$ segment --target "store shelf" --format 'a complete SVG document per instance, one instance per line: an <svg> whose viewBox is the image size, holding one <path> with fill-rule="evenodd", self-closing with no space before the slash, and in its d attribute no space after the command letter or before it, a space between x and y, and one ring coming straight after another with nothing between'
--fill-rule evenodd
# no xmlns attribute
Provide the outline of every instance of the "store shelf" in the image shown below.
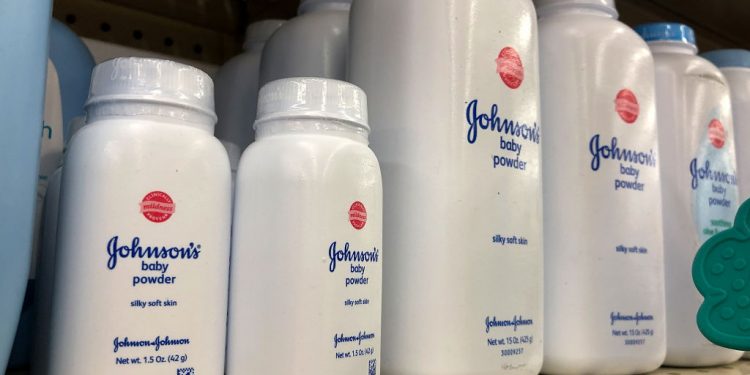
<svg viewBox="0 0 750 375"><path fill-rule="evenodd" d="M750 375L750 360L743 360L733 364L724 366L708 368L691 369L679 368L663 368L651 373L650 375L701 375L705 374L718 375ZM10 371L5 375L29 375L28 371Z"/></svg>
<svg viewBox="0 0 750 375"><path fill-rule="evenodd" d="M295 15L299 0L55 0L53 16L64 22L82 37L215 65L221 64L240 51L246 25L252 21L271 18L289 18ZM696 30L699 48L704 51L720 48L741 48L750 49L750 21L750 1L739 0L708 1L704 0L616 0L622 21L632 26L645 22L672 21L687 23ZM750 361L741 361L734 364L712 368L690 369L663 368L653 373L665 375L704 374L750 374ZM27 375L29 371L9 371L6 375Z"/></svg>
<svg viewBox="0 0 750 375"><path fill-rule="evenodd" d="M81 36L178 57L216 64L221 64L240 51L246 25L255 20L274 18L288 19L295 15L299 0L55 0L54 16L67 24ZM720 48L750 48L750 23L744 21L750 18L750 2L739 0L707 1L702 0L618 0L617 5L623 21L632 26L640 23L666 20L686 23L696 28L699 48L705 51Z"/></svg>

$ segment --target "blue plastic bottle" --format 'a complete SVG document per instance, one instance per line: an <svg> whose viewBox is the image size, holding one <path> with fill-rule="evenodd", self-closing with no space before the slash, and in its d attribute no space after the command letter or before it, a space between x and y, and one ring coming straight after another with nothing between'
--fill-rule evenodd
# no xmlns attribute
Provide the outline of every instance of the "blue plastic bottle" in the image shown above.
<svg viewBox="0 0 750 375"><path fill-rule="evenodd" d="M2 0L0 4L0 82L0 112L2 116L0 123L0 205L0 302L0 370L5 369L16 329L26 286L29 267L34 209L37 181L37 168L40 140L39 131L42 118L47 59L48 27L51 11L51 0Z"/></svg>
<svg viewBox="0 0 750 375"><path fill-rule="evenodd" d="M49 38L49 59L54 69L54 77L48 75L47 89L51 87L60 93L47 93L48 99L49 95L62 103L52 104L53 108L61 104L62 118L57 114L49 118L45 117L45 128L50 132L61 132L62 136L54 136L61 141L70 137L69 123L74 117L84 115L83 106L88 95L91 73L95 63L90 51L76 34L61 22L53 18L50 23ZM38 216L34 234L36 242L33 247L32 266L21 315L8 367L12 368L27 368L30 361L35 311L37 304L34 300L35 292L35 278L34 271L40 258L40 251L42 212L41 207L46 190L47 179L56 168L62 155L62 144L55 146L53 141L46 138L46 132L42 132L42 147L39 171L39 183L36 215ZM48 108L44 108L47 115Z"/></svg>
<svg viewBox="0 0 750 375"><path fill-rule="evenodd" d="M60 21L52 19L50 26L49 57L58 73L60 84L63 112L64 139L68 140L70 123L73 118L84 114L84 104L88 96L91 75L95 62L89 50L77 35Z"/></svg>

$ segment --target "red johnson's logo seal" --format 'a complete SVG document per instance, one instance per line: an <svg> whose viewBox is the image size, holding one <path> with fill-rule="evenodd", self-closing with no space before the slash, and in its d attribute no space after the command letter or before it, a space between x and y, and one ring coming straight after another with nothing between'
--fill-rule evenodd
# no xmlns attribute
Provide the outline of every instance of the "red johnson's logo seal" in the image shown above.
<svg viewBox="0 0 750 375"><path fill-rule="evenodd" d="M144 216L148 220L155 223L159 223L167 221L175 212L175 205L171 197L167 193L159 191L152 191L144 197L140 204L140 211Z"/></svg>
<svg viewBox="0 0 750 375"><path fill-rule="evenodd" d="M628 124L634 123L638 118L640 109L637 99L634 93L628 89L623 89L617 93L615 103L616 107L616 111L622 119L624 121Z"/></svg>
<svg viewBox="0 0 750 375"><path fill-rule="evenodd" d="M524 70L521 59L515 49L511 47L505 47L500 52L496 60L495 61L497 66L496 71L504 83L511 89L517 89L522 83L524 79Z"/></svg>
<svg viewBox="0 0 750 375"><path fill-rule="evenodd" d="M356 200L349 208L349 220L351 224L354 228L358 230L363 229L367 221L367 213L364 204Z"/></svg>
<svg viewBox="0 0 750 375"><path fill-rule="evenodd" d="M710 123L708 127L708 136L710 141L715 148L720 149L724 146L726 138L726 133L724 128L721 122L717 119L713 119Z"/></svg>

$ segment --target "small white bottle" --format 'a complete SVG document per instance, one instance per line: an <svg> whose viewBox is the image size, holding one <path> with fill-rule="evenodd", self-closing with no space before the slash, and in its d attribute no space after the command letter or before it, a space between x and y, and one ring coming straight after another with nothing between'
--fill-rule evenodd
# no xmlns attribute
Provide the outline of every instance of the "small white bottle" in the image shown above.
<svg viewBox="0 0 750 375"><path fill-rule="evenodd" d="M298 10L298 16L285 23L272 35L265 46L261 63L260 86L278 79L296 77L317 77L344 80L346 76L346 56L348 37L349 10L353 0L302 0Z"/></svg>
<svg viewBox="0 0 750 375"><path fill-rule="evenodd" d="M750 142L746 142L750 139L750 51L737 49L711 51L701 55L716 65L725 77L729 85L731 93L732 108L735 136L734 136L738 175L737 177L740 194L740 204L750 198Z"/></svg>
<svg viewBox="0 0 750 375"><path fill-rule="evenodd" d="M227 296L231 203L231 177L227 155L221 144L212 134L216 119L213 109L213 85L208 75L192 67L165 60L137 58L117 58L98 65L93 72L90 94L86 107L87 123L71 141L66 155L61 194L49 357L49 375L140 374L223 374Z"/></svg>
<svg viewBox="0 0 750 375"><path fill-rule="evenodd" d="M686 25L671 23L640 24L636 29L647 42L654 56L656 67L658 122L661 155L660 164L662 178L667 322L667 346L666 365L685 367L720 365L733 362L741 357L742 352L719 347L708 341L698 330L696 315L703 298L692 281L692 265L699 246L714 234L731 227L739 204L738 197L732 111L729 86L719 69L703 58L697 56L694 31Z"/></svg>
<svg viewBox="0 0 750 375"><path fill-rule="evenodd" d="M634 31L618 20L613 0L535 0L539 16L542 110L545 132L544 153L545 315L544 374L622 374L647 372L660 367L665 355L665 324L662 211L655 99L654 62L647 45Z"/></svg>
<svg viewBox="0 0 750 375"><path fill-rule="evenodd" d="M539 119L539 87L536 15L531 0L473 0L469 1L425 0L355 0L351 11L350 80L368 93L372 126L372 147L381 162L384 177L385 209L385 244L383 334L383 373L393 375L537 374L541 368L543 339L542 282L541 130Z"/></svg>
<svg viewBox="0 0 750 375"><path fill-rule="evenodd" d="M226 62L217 73L215 77L215 90L216 112L218 119L215 129L215 134L225 145L229 153L231 161L233 155L237 155L237 161L241 153L254 139L252 125L255 119L259 85L260 63L265 43L270 37L285 21L272 19L252 23L247 28L243 52Z"/></svg>
<svg viewBox="0 0 750 375"><path fill-rule="evenodd" d="M324 374L328 375L379 374L382 256L382 191L380 170L376 157L368 147L367 104L365 94L356 86L340 81L315 78L294 78L274 81L261 88L255 128L257 139L243 154L237 178L237 193L234 213L227 357L227 374Z"/></svg>

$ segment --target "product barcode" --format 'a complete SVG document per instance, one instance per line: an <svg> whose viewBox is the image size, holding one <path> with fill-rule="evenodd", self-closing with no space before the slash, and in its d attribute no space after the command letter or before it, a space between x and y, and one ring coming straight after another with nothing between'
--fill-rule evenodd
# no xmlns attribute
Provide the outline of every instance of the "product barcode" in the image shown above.
<svg viewBox="0 0 750 375"><path fill-rule="evenodd" d="M194 375L196 374L194 368L181 368L183 369L178 369L176 375Z"/></svg>
<svg viewBox="0 0 750 375"><path fill-rule="evenodd" d="M374 359L370 360L369 361L369 370L368 375L376 375L377 373L376 360Z"/></svg>

